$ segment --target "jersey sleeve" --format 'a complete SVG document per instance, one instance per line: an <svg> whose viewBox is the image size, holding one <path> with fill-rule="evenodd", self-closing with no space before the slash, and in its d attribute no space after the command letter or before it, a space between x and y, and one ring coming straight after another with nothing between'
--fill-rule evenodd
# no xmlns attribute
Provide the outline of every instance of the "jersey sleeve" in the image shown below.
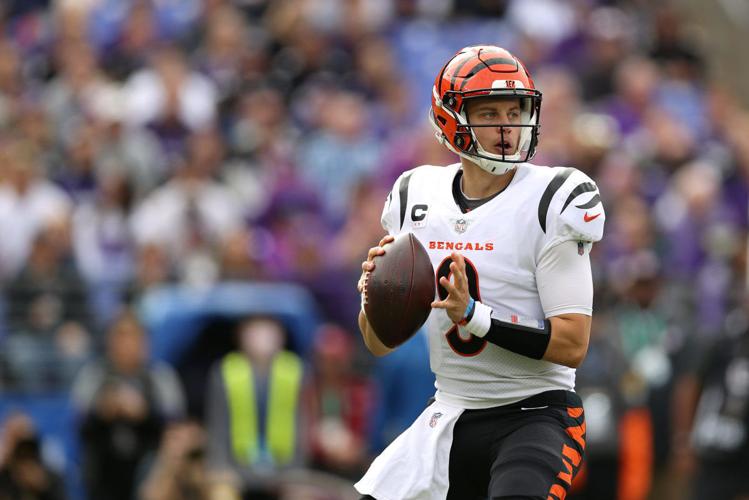
<svg viewBox="0 0 749 500"><path fill-rule="evenodd" d="M605 219L605 213L598 188L594 181L585 174L575 169L564 169L554 179L563 179L548 208L545 231L546 235L543 252L565 241L576 241L584 243L588 251L591 244L600 240L603 235Z"/></svg>
<svg viewBox="0 0 749 500"><path fill-rule="evenodd" d="M410 179L413 171L406 171L395 182L392 189L386 199L383 209L381 219L381 224L387 233L394 236L398 235L401 231L405 214L406 204Z"/></svg>
<svg viewBox="0 0 749 500"><path fill-rule="evenodd" d="M536 272L536 280L541 304L546 318L569 313L578 313L590 316L592 312L593 298L593 284L589 253L585 251L580 251L581 242L566 241L553 247L543 254L538 264Z"/></svg>

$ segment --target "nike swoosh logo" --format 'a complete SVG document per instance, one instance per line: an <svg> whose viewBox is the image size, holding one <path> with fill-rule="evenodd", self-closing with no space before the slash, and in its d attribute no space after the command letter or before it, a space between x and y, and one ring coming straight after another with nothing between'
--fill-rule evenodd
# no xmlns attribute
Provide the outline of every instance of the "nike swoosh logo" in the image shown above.
<svg viewBox="0 0 749 500"><path fill-rule="evenodd" d="M584 215L584 220L586 223L591 221L595 219L601 215L601 213L598 213L594 215L590 216L589 216L587 212Z"/></svg>
<svg viewBox="0 0 749 500"><path fill-rule="evenodd" d="M546 406L532 407L521 407L521 410L535 410L548 408L548 405L544 405Z"/></svg>

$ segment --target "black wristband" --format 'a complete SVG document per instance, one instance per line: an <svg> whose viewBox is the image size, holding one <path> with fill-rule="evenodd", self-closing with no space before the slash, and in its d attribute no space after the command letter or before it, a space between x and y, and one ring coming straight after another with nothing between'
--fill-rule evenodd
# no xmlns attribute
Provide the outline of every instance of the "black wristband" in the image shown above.
<svg viewBox="0 0 749 500"><path fill-rule="evenodd" d="M530 358L539 360L543 358L549 343L551 335L551 324L549 320L544 320L543 329L530 327L503 321L492 317L490 329L483 338L496 345L513 352Z"/></svg>

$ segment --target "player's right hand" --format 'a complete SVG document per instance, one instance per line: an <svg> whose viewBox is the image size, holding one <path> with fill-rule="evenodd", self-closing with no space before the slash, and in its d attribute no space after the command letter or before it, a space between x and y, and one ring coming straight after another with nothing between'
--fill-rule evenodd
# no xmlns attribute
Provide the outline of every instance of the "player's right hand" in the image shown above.
<svg viewBox="0 0 749 500"><path fill-rule="evenodd" d="M452 283L446 276L440 277L439 284L445 288L448 293L447 297L443 300L437 300L431 303L433 308L445 309L448 316L454 323L458 324L463 318L471 297L469 290L466 270L465 257L461 254L457 252L451 252L450 272L453 278Z"/></svg>
<svg viewBox="0 0 749 500"><path fill-rule="evenodd" d="M377 246L370 248L367 256L367 260L363 261L361 266L362 268L362 274L357 284L357 289L359 293L363 293L365 290L368 274L375 268L374 258L385 254L385 250L383 247L387 244L392 242L395 238L391 235L387 235L381 239Z"/></svg>

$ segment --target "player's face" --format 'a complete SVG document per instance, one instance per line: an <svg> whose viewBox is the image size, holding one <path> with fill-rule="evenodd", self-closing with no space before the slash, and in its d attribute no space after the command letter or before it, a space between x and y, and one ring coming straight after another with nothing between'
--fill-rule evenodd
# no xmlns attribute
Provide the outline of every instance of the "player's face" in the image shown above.
<svg viewBox="0 0 749 500"><path fill-rule="evenodd" d="M489 153L509 155L515 154L518 147L521 129L517 127L500 127L500 125L521 125L521 114L520 99L514 98L482 97L466 100L466 114L470 125L495 125L474 127L473 131L483 149Z"/></svg>

